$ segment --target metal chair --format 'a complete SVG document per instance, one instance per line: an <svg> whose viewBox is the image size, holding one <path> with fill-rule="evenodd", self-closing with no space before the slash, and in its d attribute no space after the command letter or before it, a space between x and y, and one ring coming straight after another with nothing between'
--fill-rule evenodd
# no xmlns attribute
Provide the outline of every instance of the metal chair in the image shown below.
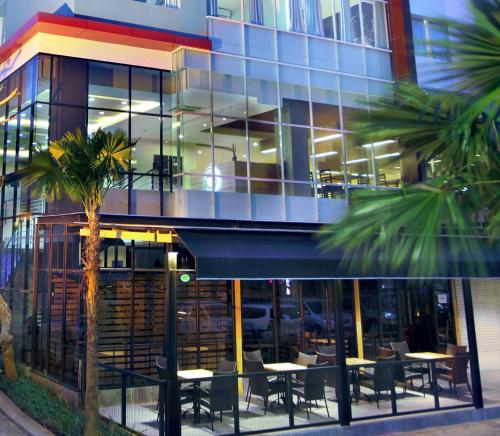
<svg viewBox="0 0 500 436"><path fill-rule="evenodd" d="M318 345L317 347L317 351L320 353L327 355L335 355L336 353L336 346L334 345Z"/></svg>
<svg viewBox="0 0 500 436"><path fill-rule="evenodd" d="M298 386L293 388L292 393L297 396L297 409L300 404L300 399L304 399L306 406L307 417L309 420L310 416L309 411L312 410L312 401L315 401L317 407L317 400L324 400L328 417L330 416L325 393L325 383L327 371L326 365L327 367L327 361L320 364L309 364L307 369L316 368L323 368L320 370L308 370L305 374L304 382L303 386Z"/></svg>
<svg viewBox="0 0 500 436"><path fill-rule="evenodd" d="M300 352L299 352L296 360L296 364L306 367L307 367L312 364L316 364L317 359L317 355L310 355ZM295 381L299 383L300 384L304 383L305 377L305 373L301 372L303 373L300 373L296 374Z"/></svg>
<svg viewBox="0 0 500 436"><path fill-rule="evenodd" d="M374 391L376 395L376 399L377 407L380 408L379 405L380 395L382 391L389 391L393 392L395 386L394 371L388 363L383 365L376 365L374 371L373 376L365 378L361 380L361 385ZM377 357L377 363L391 362L395 360L395 356L390 357Z"/></svg>
<svg viewBox="0 0 500 436"><path fill-rule="evenodd" d="M452 361L451 361L449 370L447 372L439 373L437 374L437 378L448 382L451 392L455 392L456 397L459 398L457 390L457 385L462 384L467 384L467 387L470 393L471 389L468 379L467 371L469 358L469 353L457 353Z"/></svg>

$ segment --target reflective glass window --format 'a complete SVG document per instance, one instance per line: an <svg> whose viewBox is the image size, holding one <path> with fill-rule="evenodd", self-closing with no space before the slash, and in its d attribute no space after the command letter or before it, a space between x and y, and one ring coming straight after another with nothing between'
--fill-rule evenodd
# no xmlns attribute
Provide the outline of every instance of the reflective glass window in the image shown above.
<svg viewBox="0 0 500 436"><path fill-rule="evenodd" d="M114 132L119 129L123 130L128 135L129 114L128 113L106 110L89 109L88 114L88 134L91 134L100 128L105 131L110 132Z"/></svg>
<svg viewBox="0 0 500 436"><path fill-rule="evenodd" d="M43 55L38 55L38 65L37 88L37 95L36 100L42 102L49 102L50 96L50 88L51 66L51 56Z"/></svg>
<svg viewBox="0 0 500 436"><path fill-rule="evenodd" d="M344 169L342 147L342 134L335 132L331 132L317 129L313 131L314 137L314 150L316 178L318 182L329 184L344 184Z"/></svg>
<svg viewBox="0 0 500 436"><path fill-rule="evenodd" d="M282 126L283 159L284 161L284 173L285 179L291 180L308 182L312 180L313 162L313 150L310 132L310 129L306 128L289 126Z"/></svg>
<svg viewBox="0 0 500 436"><path fill-rule="evenodd" d="M17 117L13 117L7 124L6 154L5 157L5 174L9 174L14 172L16 167L16 147L17 137L18 121Z"/></svg>
<svg viewBox="0 0 500 436"><path fill-rule="evenodd" d="M316 71L311 71L310 75L311 85L311 93L313 116L313 122L316 127L339 129L341 128L339 104L339 90L338 75Z"/></svg>
<svg viewBox="0 0 500 436"><path fill-rule="evenodd" d="M276 60L277 58L276 44L275 40L276 36L276 31L256 26L247 26L245 28L245 33L246 55L250 57L262 59Z"/></svg>
<svg viewBox="0 0 500 436"><path fill-rule="evenodd" d="M87 73L87 61L80 59L64 57L53 57L52 74L52 82L51 103L57 103L81 106L86 106Z"/></svg>
<svg viewBox="0 0 500 436"><path fill-rule="evenodd" d="M49 133L49 105L40 103L37 103L35 107L34 131L33 138L33 145L39 146L42 148L48 147Z"/></svg>
<svg viewBox="0 0 500 436"><path fill-rule="evenodd" d="M212 55L212 80L213 102L213 112L217 115L226 115L234 117L245 117L247 112L245 94L245 84L244 73L245 65L243 60L233 57L218 55Z"/></svg>
<svg viewBox="0 0 500 436"><path fill-rule="evenodd" d="M245 120L239 120L216 117L214 117L214 148L215 164L214 169L215 175L220 175L232 177L247 177L247 156L246 125Z"/></svg>
<svg viewBox="0 0 500 436"><path fill-rule="evenodd" d="M29 105L33 102L36 85L36 77L37 61L35 57L22 67L22 92L21 109L23 109Z"/></svg>
<svg viewBox="0 0 500 436"><path fill-rule="evenodd" d="M131 164L131 169L133 173L133 189L148 190L159 190L159 172L161 164L161 150L160 135L161 125L159 117L155 116L141 115L133 115L131 119L131 140L136 142L132 149Z"/></svg>
<svg viewBox="0 0 500 436"><path fill-rule="evenodd" d="M282 104L281 111L282 122L306 126L310 124L309 98L308 83L309 82L307 70L286 66L280 66L279 70L280 74L280 96Z"/></svg>
<svg viewBox="0 0 500 436"><path fill-rule="evenodd" d="M307 40L305 36L286 32L278 32L278 57L281 62L302 65L308 65L307 51L306 48Z"/></svg>
<svg viewBox="0 0 500 436"><path fill-rule="evenodd" d="M164 71L162 73L162 94L163 115L170 115L175 112L177 103L176 88L176 78L174 74L170 72Z"/></svg>
<svg viewBox="0 0 500 436"><path fill-rule="evenodd" d="M247 84L248 106L248 117L250 118L274 122L278 122L278 97L277 76L278 70L276 66L270 63L261 62L252 60L247 60Z"/></svg>
<svg viewBox="0 0 500 436"><path fill-rule="evenodd" d="M378 141L372 144L373 148L375 164L377 169L377 185L387 187L397 187L400 185L402 172L401 168L400 151L398 143L393 140L389 139L382 141Z"/></svg>
<svg viewBox="0 0 500 436"><path fill-rule="evenodd" d="M19 168L21 168L27 164L29 160L30 150L30 141L31 119L31 108L29 108L20 113L20 122L19 145Z"/></svg>
<svg viewBox="0 0 500 436"><path fill-rule="evenodd" d="M209 58L207 54L195 51L185 50L178 55L177 64L177 75L178 97L179 99L177 108L178 112L187 111L192 112L211 113L210 84L210 75Z"/></svg>
<svg viewBox="0 0 500 436"><path fill-rule="evenodd" d="M128 110L129 100L129 67L119 65L94 62L89 62L89 89L88 102L91 107L119 110Z"/></svg>
<svg viewBox="0 0 500 436"><path fill-rule="evenodd" d="M361 3L362 9L363 31L364 44L372 46L376 45L375 44L375 34L374 11L374 4L371 2L364 1Z"/></svg>
<svg viewBox="0 0 500 436"><path fill-rule="evenodd" d="M131 99L131 111L139 113L150 113L159 114L161 109L160 100L160 72L156 70L141 68L133 68L131 70Z"/></svg>
<svg viewBox="0 0 500 436"><path fill-rule="evenodd" d="M212 40L212 51L231 53L234 54L243 54L244 49L243 36L243 24L238 22L234 22L218 20L211 20ZM239 0L234 0L239 4L240 4Z"/></svg>
<svg viewBox="0 0 500 436"><path fill-rule="evenodd" d="M259 1L251 0L244 0L244 9L245 21L254 24L263 25L271 27L275 27L275 0L263 0Z"/></svg>
<svg viewBox="0 0 500 436"><path fill-rule="evenodd" d="M337 56L337 43L333 41L329 41L321 38L309 38L309 58L310 66L322 69L331 70L333 71L338 69Z"/></svg>
<svg viewBox="0 0 500 436"><path fill-rule="evenodd" d="M343 128L347 130L353 130L355 127L355 122L358 121L359 115L367 112L367 81L364 79L342 76L340 78L342 107L343 115Z"/></svg>
<svg viewBox="0 0 500 436"><path fill-rule="evenodd" d="M11 116L15 115L18 111L21 100L21 93L22 89L21 84L21 71L17 69L17 71L7 78L4 84L7 88L9 99L7 103L7 107L8 115Z"/></svg>
<svg viewBox="0 0 500 436"><path fill-rule="evenodd" d="M248 121L248 136L250 155L250 175L252 178L269 179L281 179L281 158L280 141L279 126L274 124L263 123L252 121Z"/></svg>
<svg viewBox="0 0 500 436"><path fill-rule="evenodd" d="M375 4L375 10L376 40L376 46L382 48L387 49L389 48L387 27L386 10L386 6L384 3L377 1Z"/></svg>
<svg viewBox="0 0 500 436"><path fill-rule="evenodd" d="M69 131L73 132L78 129L83 132L85 131L86 115L86 110L83 108L52 105L50 116L50 131L49 135L51 140L59 140L63 135Z"/></svg>
<svg viewBox="0 0 500 436"><path fill-rule="evenodd" d="M352 135L346 135L345 140L346 154L347 158L346 163L348 184L359 186L367 186L375 184L373 164L372 148L371 144L362 144Z"/></svg>
<svg viewBox="0 0 500 436"><path fill-rule="evenodd" d="M227 18L238 20L242 20L241 5L240 0L217 0L217 16Z"/></svg>

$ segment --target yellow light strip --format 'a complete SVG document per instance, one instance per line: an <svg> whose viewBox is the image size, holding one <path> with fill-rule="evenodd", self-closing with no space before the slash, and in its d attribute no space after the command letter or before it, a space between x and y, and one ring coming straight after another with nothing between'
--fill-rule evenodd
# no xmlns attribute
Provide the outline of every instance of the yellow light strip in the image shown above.
<svg viewBox="0 0 500 436"><path fill-rule="evenodd" d="M145 231L133 231L118 229L100 229L100 238L105 239L120 239L133 240L153 242L164 243L172 243L172 233L165 233ZM88 237L90 233L88 228L81 228L80 231L80 236L84 237Z"/></svg>
<svg viewBox="0 0 500 436"><path fill-rule="evenodd" d="M454 321L455 327L456 341L457 345L461 345L462 343L461 336L460 323L460 319L458 310L457 295L456 283L455 280L451 280L451 295L453 311Z"/></svg>
<svg viewBox="0 0 500 436"><path fill-rule="evenodd" d="M358 356L362 360L364 357L363 340L362 325L361 312L360 295L359 280L355 279L354 282L354 301L356 329Z"/></svg>
<svg viewBox="0 0 500 436"><path fill-rule="evenodd" d="M0 101L0 106L5 104L9 101L16 96L20 94L18 88L15 89L15 90L11 92L11 94L4 99Z"/></svg>
<svg viewBox="0 0 500 436"><path fill-rule="evenodd" d="M242 317L241 294L241 280L236 280L233 282L234 286L234 317L235 339L236 358L237 366L238 373L243 373L243 352L242 339L243 335L242 328ZM242 395L244 390L243 383L243 379L239 377L238 382L238 386L239 394Z"/></svg>

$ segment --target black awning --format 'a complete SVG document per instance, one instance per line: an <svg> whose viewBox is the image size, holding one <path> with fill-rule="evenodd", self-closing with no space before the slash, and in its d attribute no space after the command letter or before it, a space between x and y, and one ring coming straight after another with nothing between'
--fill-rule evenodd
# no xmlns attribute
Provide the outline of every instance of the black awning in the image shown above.
<svg viewBox="0 0 500 436"><path fill-rule="evenodd" d="M342 251L338 249L325 252L319 248L317 234L310 232L229 230L175 229L184 244L195 258L198 279L281 279L285 278L294 279L409 278L405 268L388 273L375 266L370 270L365 267L356 266L356 262L342 263ZM499 249L489 250L488 277L500 277L500 256ZM458 270L450 267L450 273L435 278L467 277L467 274L460 274L461 266ZM442 260L443 264L456 263L457 259L450 256Z"/></svg>

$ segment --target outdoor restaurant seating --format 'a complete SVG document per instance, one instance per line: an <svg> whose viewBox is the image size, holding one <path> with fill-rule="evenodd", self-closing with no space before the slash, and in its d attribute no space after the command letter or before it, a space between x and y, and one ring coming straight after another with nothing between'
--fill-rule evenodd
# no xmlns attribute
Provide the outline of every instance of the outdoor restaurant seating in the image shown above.
<svg viewBox="0 0 500 436"><path fill-rule="evenodd" d="M234 370L230 371L217 371L213 373L214 377L211 381L208 390L198 386L197 391L200 405L208 409L209 411L212 432L214 430L213 425L216 411L220 413L220 421L222 422L224 411L232 411L235 392L236 384L233 380L226 377L216 377L218 376L236 374L236 362L229 362L222 359L219 364L223 361L225 362L223 366L231 364L234 364Z"/></svg>
<svg viewBox="0 0 500 436"><path fill-rule="evenodd" d="M324 354L317 351L317 359L316 364L325 364L329 366L336 366L336 354ZM336 371L332 369L327 369L325 373L325 385L334 389L336 389L337 385L336 381L337 379Z"/></svg>
<svg viewBox="0 0 500 436"><path fill-rule="evenodd" d="M310 410L312 410L312 401L315 401L317 406L317 400L323 400L326 408L328 417L330 416L325 393L325 387L326 367L325 369L308 371L305 373L304 384L301 386L297 386L293 388L292 393L297 396L297 409L300 405L300 399L304 400L306 406L307 418L310 419ZM307 368L321 368L327 366L327 361L320 364L309 364Z"/></svg>
<svg viewBox="0 0 500 436"><path fill-rule="evenodd" d="M360 382L361 385L374 391L376 395L377 408L379 408L380 393L385 391L389 392L394 390L395 384L394 373L393 368L388 364L383 365L376 365L372 376L366 372ZM391 362L395 360L395 356L393 355L389 357L377 357L377 363Z"/></svg>
<svg viewBox="0 0 500 436"><path fill-rule="evenodd" d="M263 361L261 349L257 349L255 350L247 351L243 351L243 358L247 360L259 361Z"/></svg>
<svg viewBox="0 0 500 436"><path fill-rule="evenodd" d="M259 373L266 372L262 361L253 361L244 359L244 366L247 372L251 373L248 378L249 382L249 395L247 401L247 410L249 410L250 402L253 394L260 397L264 400L264 409L266 415L267 413L269 396L280 394L285 394L286 390L286 382L280 379L270 380L266 375L254 374L252 373Z"/></svg>
<svg viewBox="0 0 500 436"><path fill-rule="evenodd" d="M404 360L408 360L406 354L410 353L410 350L407 341L395 342L390 341L391 348L396 354L396 358L402 361ZM429 374L428 366L425 366L421 364L411 364L404 367L413 373L417 373L422 374L422 382L424 374Z"/></svg>
<svg viewBox="0 0 500 436"><path fill-rule="evenodd" d="M457 385L463 384L467 384L467 387L470 393L471 389L468 379L467 370L468 365L469 357L468 353L457 353L452 361L450 361L450 367L443 372L437 374L437 378L449 382L450 391L455 393L457 399L459 398L457 390Z"/></svg>
<svg viewBox="0 0 500 436"><path fill-rule="evenodd" d="M306 367L307 367L312 364L315 364L317 360L317 355L311 355L300 352L299 352L296 360L296 364ZM299 373L297 374L296 375L295 382L300 384L305 382L305 373Z"/></svg>
<svg viewBox="0 0 500 436"><path fill-rule="evenodd" d="M332 355L336 354L336 346L334 345L318 345L317 347L317 351L320 353L327 355Z"/></svg>
<svg viewBox="0 0 500 436"><path fill-rule="evenodd" d="M217 372L221 372L225 373L230 372L235 372L237 367L237 363L234 361L230 361L222 358L218 360Z"/></svg>

